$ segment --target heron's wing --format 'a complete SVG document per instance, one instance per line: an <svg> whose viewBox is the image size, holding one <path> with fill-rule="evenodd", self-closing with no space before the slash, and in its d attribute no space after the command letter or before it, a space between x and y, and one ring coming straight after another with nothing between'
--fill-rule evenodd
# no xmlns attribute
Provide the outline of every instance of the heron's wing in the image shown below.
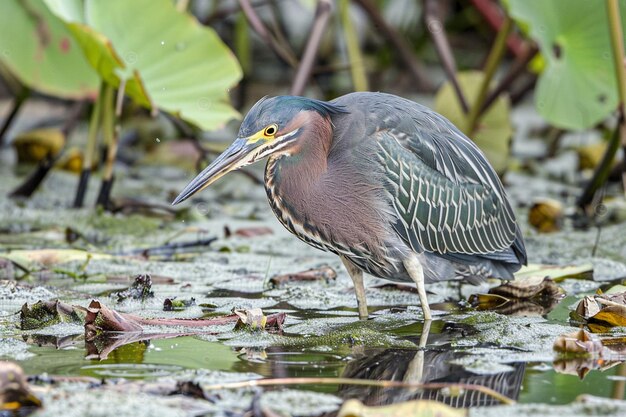
<svg viewBox="0 0 626 417"><path fill-rule="evenodd" d="M433 122L432 126L425 125L424 121L410 123L411 129L386 128L374 134L380 150L377 154L384 168L386 183L385 190L398 216L398 220L394 226L395 230L414 250L438 253L455 260L462 260L464 255L483 255L487 258L512 263L525 262L525 252L522 239L512 210L506 198L498 177L475 145L445 119L441 118L445 125ZM439 116L433 113L429 117Z"/></svg>

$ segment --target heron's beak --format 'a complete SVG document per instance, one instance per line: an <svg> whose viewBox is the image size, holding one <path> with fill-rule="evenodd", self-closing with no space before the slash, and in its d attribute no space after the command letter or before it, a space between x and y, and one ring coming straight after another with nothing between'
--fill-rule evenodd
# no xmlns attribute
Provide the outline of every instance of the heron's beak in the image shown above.
<svg viewBox="0 0 626 417"><path fill-rule="evenodd" d="M190 182L171 204L175 205L187 199L193 195L207 187L227 173L250 164L259 159L259 152L254 152L262 146L262 141L250 142L248 138L237 138L228 149L227 149L220 155L206 168Z"/></svg>

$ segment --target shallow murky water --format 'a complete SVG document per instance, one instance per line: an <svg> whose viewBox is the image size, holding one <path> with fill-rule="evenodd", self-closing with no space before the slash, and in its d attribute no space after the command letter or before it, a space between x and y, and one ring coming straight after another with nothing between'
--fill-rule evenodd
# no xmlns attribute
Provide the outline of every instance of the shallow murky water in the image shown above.
<svg viewBox="0 0 626 417"><path fill-rule="evenodd" d="M207 385L256 378L322 377L484 385L524 404L570 404L581 394L624 399L626 365L555 361L552 345L557 336L575 330L569 323L569 311L582 296L624 275L623 258L626 238L619 227L606 227L602 233L600 249L593 258L588 250L596 239L595 231L538 236L527 231L531 261L579 265L591 262L596 269L595 281L568 279L558 283L568 296L548 308L530 306L530 310L515 307L510 315L475 311L464 301L472 294L486 292L492 283L477 287L447 283L429 286L431 306L438 313L428 329L424 329L416 293L400 288L379 287L386 282L370 278L366 280L371 317L366 323L358 320L351 282L337 258L310 248L286 233L270 214L262 189L250 188L241 176L206 194L205 199L189 206L176 220L65 209L66 198L53 190L73 188L74 176L54 172L48 185L29 202L0 201L0 244L3 249L70 248L95 254L90 260L59 260L26 276L21 270L4 268L4 278L22 278L23 288L9 290L9 282L0 281L0 358L14 360L22 366L26 374L160 383L194 380ZM70 304L86 306L93 297L117 311L146 317L187 318L222 316L237 308L261 308L265 314L287 313L283 333L235 331L230 324L199 335L147 340L123 344L108 353L116 338L86 344L82 325L58 324L31 331L17 330L18 313L23 304L58 298ZM500 403L492 397L469 391L457 396L446 396L440 391L323 384L295 385L279 391L266 390L263 401L276 402L294 415L316 415L337 409L341 399L358 398L372 406L420 398L432 398L457 406L494 406ZM82 403L94 401L128 401L130 409L145 391L128 396L123 389L93 393L79 383L44 388L43 399L62 393L78 415ZM255 390L219 391L220 401L185 403L210 415L219 415L220 409L242 414L253 399ZM268 282L273 275L298 272L327 264L337 272L337 279L287 284L272 289ZM129 286L136 274L152 274L154 297L142 301L119 301L113 292ZM139 248L161 246L166 242L190 242L216 236L211 245L147 256L124 256ZM173 170L166 185L154 186L162 200L185 183L186 175ZM194 305L179 311L162 311L165 298L195 299ZM257 226L269 227L272 233L248 238L235 232ZM134 172L136 181L154 182L153 171ZM69 243L65 235L69 226L85 238ZM154 407L177 407L150 393ZM8 182L0 187L1 195L17 181L7 173ZM120 187L115 193L132 195L137 190ZM234 233L225 238L224 225ZM223 195L236 198L221 203ZM270 397L276 392L284 393L282 398ZM53 415L54 407L40 415ZM105 360L96 356L106 350Z"/></svg>

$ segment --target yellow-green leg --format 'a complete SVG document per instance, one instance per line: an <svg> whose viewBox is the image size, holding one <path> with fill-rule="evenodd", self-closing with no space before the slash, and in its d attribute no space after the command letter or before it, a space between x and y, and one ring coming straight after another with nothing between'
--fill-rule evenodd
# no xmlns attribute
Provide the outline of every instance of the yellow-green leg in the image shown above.
<svg viewBox="0 0 626 417"><path fill-rule="evenodd" d="M425 289L423 268L421 264L417 258L414 256L408 258L403 261L405 268L416 285L421 305L423 312L424 320L431 320L432 318L430 308L429 306Z"/></svg>
<svg viewBox="0 0 626 417"><path fill-rule="evenodd" d="M363 282L363 272L347 258L340 256L341 259L348 272L349 275L353 282L355 292L357 300L358 310L360 319L365 320L368 318L368 312L366 299L365 290Z"/></svg>

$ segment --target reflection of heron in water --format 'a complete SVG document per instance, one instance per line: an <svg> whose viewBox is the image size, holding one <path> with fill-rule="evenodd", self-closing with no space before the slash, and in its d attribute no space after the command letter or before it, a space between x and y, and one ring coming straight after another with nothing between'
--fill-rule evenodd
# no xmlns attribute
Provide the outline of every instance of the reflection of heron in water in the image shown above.
<svg viewBox="0 0 626 417"><path fill-rule="evenodd" d="M525 370L525 362L509 364L514 370L495 374L483 375L475 374L466 370L460 365L451 364L450 362L463 356L463 353L450 350L432 349L425 349L430 332L430 322L426 321L419 342L420 350L390 349L349 362L341 377L363 379L400 381L418 383L459 383L481 385L492 389L512 399L518 398ZM457 396L446 396L439 390L427 389L423 390L356 386L341 386L339 394L345 398L359 398L365 405L375 406L419 399L426 399L439 401L454 407L471 407L501 405L499 400L479 391L466 391Z"/></svg>

